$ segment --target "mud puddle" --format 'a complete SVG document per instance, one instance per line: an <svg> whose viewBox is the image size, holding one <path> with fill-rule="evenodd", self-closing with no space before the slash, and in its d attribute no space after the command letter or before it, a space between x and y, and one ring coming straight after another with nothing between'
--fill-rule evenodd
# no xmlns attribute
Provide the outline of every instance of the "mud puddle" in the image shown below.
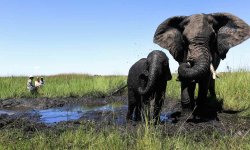
<svg viewBox="0 0 250 150"><path fill-rule="evenodd" d="M16 112L15 111L7 110L0 110L0 115L4 115L5 114L10 115L14 115Z"/></svg>
<svg viewBox="0 0 250 150"><path fill-rule="evenodd" d="M134 129L134 124L126 123L127 103L127 96L115 96L117 97L101 98L56 98L14 99L0 100L0 129L12 128L23 129L24 131L49 130L47 129L61 131L61 129L76 128L81 125L94 124L97 129L101 128L106 125L108 127L114 125L119 125L119 127L124 127ZM157 126L165 133L169 135L173 135L177 132L184 133L191 133L199 131L206 131L209 133L215 131L224 134L246 134L249 132L250 124L250 119L241 117L236 114L230 114L216 111L217 119L209 120L192 120L192 115L188 112L182 112L181 107L180 100L170 99L166 99L162 109L160 119L164 124ZM174 114L171 112L179 112L179 114ZM175 115L176 120L173 119Z"/></svg>
<svg viewBox="0 0 250 150"><path fill-rule="evenodd" d="M110 103L106 104L100 103L83 103L67 103L61 107L54 107L50 108L40 109L37 108L33 109L30 107L22 107L0 108L0 115L6 115L15 117L13 116L19 116L23 114L31 120L38 123L43 123L47 125L54 125L60 122L74 121L79 120L91 120L99 122L103 121L112 123L122 125L126 124L126 119L127 105L122 103ZM169 123L173 122L172 112L162 112L160 118L162 123L163 122L169 122Z"/></svg>
<svg viewBox="0 0 250 150"><path fill-rule="evenodd" d="M122 124L126 123L125 116L120 114L127 111L127 105L107 104L109 105L99 106L84 106L73 104L75 105L68 105L61 107L52 108L39 110L27 110L21 109L23 110L17 109L9 110L3 109L5 110L0 110L0 115L17 115L26 113L28 115L33 116L37 116L38 117L37 122L39 122L44 123L48 125L52 125L63 121L71 121L81 119L96 120L107 119L108 117L109 116L114 119L115 123ZM174 113L170 112L166 112L161 114L160 118L162 122L172 122L172 117L170 116Z"/></svg>
<svg viewBox="0 0 250 150"><path fill-rule="evenodd" d="M127 109L127 105L119 104L110 104L104 105L98 106L100 105L94 106L90 106L78 104L67 104L62 107L57 107L45 109L37 109L23 108L21 109L17 107L18 108L4 109L0 109L0 115L8 115L13 116L15 115L26 114L30 116L34 116L32 118L38 122L44 123L48 125L55 124L64 121L68 121L77 120L83 117L91 119L95 118L96 115L101 114L108 114L106 113L116 114L117 112L124 111Z"/></svg>
<svg viewBox="0 0 250 150"><path fill-rule="evenodd" d="M106 113L111 112L109 113L114 113L117 111L124 109L126 109L126 106L124 105L118 105L107 104L109 105L99 106L91 106L71 105L67 105L63 107L46 109L47 110L38 110L33 112L37 113L40 117L40 121L46 124L52 124L64 121L79 120L82 116L87 115L91 119L93 114L93 116L97 113Z"/></svg>

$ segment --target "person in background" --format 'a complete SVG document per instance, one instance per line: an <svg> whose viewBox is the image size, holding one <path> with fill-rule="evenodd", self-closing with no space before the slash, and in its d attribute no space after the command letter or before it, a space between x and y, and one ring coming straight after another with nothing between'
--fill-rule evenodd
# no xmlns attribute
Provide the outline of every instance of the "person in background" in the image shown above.
<svg viewBox="0 0 250 150"><path fill-rule="evenodd" d="M40 81L39 77L37 77L35 83L35 87L38 88L40 87Z"/></svg>
<svg viewBox="0 0 250 150"><path fill-rule="evenodd" d="M41 77L40 80L40 86L43 86L45 82L44 81L43 77Z"/></svg>
<svg viewBox="0 0 250 150"><path fill-rule="evenodd" d="M32 94L37 93L37 87L34 86L32 82L33 82L33 78L35 78L33 76L29 76L27 83L27 88Z"/></svg>

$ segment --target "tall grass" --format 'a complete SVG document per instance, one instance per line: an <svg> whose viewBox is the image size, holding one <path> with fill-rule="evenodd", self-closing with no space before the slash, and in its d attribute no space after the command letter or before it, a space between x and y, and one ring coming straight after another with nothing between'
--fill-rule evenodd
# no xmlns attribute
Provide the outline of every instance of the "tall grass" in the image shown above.
<svg viewBox="0 0 250 150"><path fill-rule="evenodd" d="M220 78L216 81L216 92L219 98L223 99L224 103L224 105L223 105L225 109L236 110L236 111L247 110L243 112L246 115L250 115L250 110L247 108L250 108L250 72L242 71L242 70L238 72L224 73L219 74Z"/></svg>
<svg viewBox="0 0 250 150"><path fill-rule="evenodd" d="M233 73L226 73L220 74L221 79L217 80L216 87L217 95L225 100L227 100L227 103L228 107L232 107L232 104L238 103L239 105L238 107L242 107L241 105L245 105L245 108L248 108L250 103L250 72L237 72Z"/></svg>
<svg viewBox="0 0 250 150"><path fill-rule="evenodd" d="M167 136L166 133L157 127L148 125L139 125L136 127L126 126L128 127L119 127L111 125L97 125L91 122L77 129L71 129L54 132L53 129L44 131L38 131L32 134L24 132L23 130L17 129L0 129L0 149L94 149L92 150L105 149L111 150L114 149L137 149L141 150L148 149L203 149L250 149L249 139L250 140L249 130L245 135L232 134L223 135L214 131L211 133L207 133L202 131L186 135L187 134L178 134ZM122 76L108 76L104 77L100 76L76 75L60 75L56 76L49 76L45 77L46 84L39 92L39 97L56 97L79 96L93 96L105 94L109 94L114 89L122 85L126 84L126 77ZM219 99L223 99L225 108L235 110L243 110L249 108L250 105L250 72L243 71L228 73L219 73L220 78L216 80L216 91ZM0 98L27 97L31 96L26 87L27 77L4 77L0 79ZM167 96L170 97L180 99L180 83L175 81L175 77L170 81L168 82L167 91ZM244 111L244 116L250 116L250 111Z"/></svg>
<svg viewBox="0 0 250 150"><path fill-rule="evenodd" d="M39 94L35 97L71 97L94 96L98 96L96 97L104 96L109 94L116 89L126 84L127 76L93 76L77 74L63 74L65 75L47 76L45 78L45 86L39 89ZM224 101L224 106L226 109L239 110L244 110L250 107L250 72L242 70L237 72L221 73L219 74L220 78L216 80L216 92L218 97ZM34 97L26 88L27 77L0 77L0 99L12 98L29 97ZM167 83L167 89L166 96L175 99L180 99L180 82L175 81L177 75L173 75L173 79ZM196 93L197 96L197 90ZM250 110L249 113L250 116Z"/></svg>
<svg viewBox="0 0 250 150"><path fill-rule="evenodd" d="M180 99L180 95L181 89L180 82L176 81L177 75L175 74L172 75L172 80L168 81L167 83L166 96L174 99Z"/></svg>
<svg viewBox="0 0 250 150"><path fill-rule="evenodd" d="M40 88L38 92L39 93L36 97L67 97L74 96L72 97L93 96L99 96L106 95L118 88L126 84L127 76L95 76L76 74L62 74L64 75L46 76L44 77L45 83L44 87ZM0 99L13 98L30 97L34 97L27 89L26 84L28 77L0 77ZM167 95L173 98L180 98L180 86L178 81L177 83L174 79L168 82L167 89ZM176 78L176 75L173 76Z"/></svg>
<svg viewBox="0 0 250 150"><path fill-rule="evenodd" d="M36 132L33 136L20 130L15 129L11 131L9 130L3 130L0 134L0 149L69 149L75 149L106 150L119 150L128 149L149 150L172 149L241 149L250 149L249 139L250 141L250 136L248 135L239 136L235 135L223 135L214 131L213 133L209 134L201 132L192 133L188 135L182 134L178 134L167 136L161 130L156 127L150 126L139 125L135 128L123 128L112 126L108 128L104 127L100 129L97 129L87 125L81 127L76 130L69 129L60 133L54 133L53 131L47 132Z"/></svg>
<svg viewBox="0 0 250 150"><path fill-rule="evenodd" d="M0 98L3 99L9 98L32 97L36 96L39 97L71 97L94 96L99 96L106 95L118 88L126 84L126 77L122 76L94 76L75 74L63 74L65 75L48 76L44 77L45 83L44 87L38 90L38 95L33 95L28 91L26 87L27 77L0 77Z"/></svg>

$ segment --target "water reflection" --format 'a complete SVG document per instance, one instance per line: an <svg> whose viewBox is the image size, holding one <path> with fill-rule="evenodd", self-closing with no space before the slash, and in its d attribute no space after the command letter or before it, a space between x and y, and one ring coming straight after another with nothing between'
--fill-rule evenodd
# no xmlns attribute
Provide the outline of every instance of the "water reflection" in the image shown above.
<svg viewBox="0 0 250 150"><path fill-rule="evenodd" d="M92 120L101 121L99 120L106 121L110 121L117 124L126 124L126 119L127 105L114 103L115 104L111 104L99 106L85 106L81 104L68 104L62 107L51 108L42 110L32 110L28 109L26 110L22 109L10 110L0 110L0 115L5 114L10 115L14 115L24 113L28 113L32 115L30 116L38 116L38 121L44 123L48 125L52 125L63 121L68 121L81 119ZM176 114L176 112L162 112L161 116L160 117L161 122L169 123L173 122L173 118L175 118Z"/></svg>
<svg viewBox="0 0 250 150"><path fill-rule="evenodd" d="M93 107L74 105L68 105L63 107L57 108L52 108L44 110L34 110L34 113L38 113L36 114L40 115L40 121L48 124L53 123L57 123L63 121L77 120L78 119L83 115L89 112L109 112L109 111L113 112L118 109L120 109L124 106L103 105L105 106L91 106Z"/></svg>

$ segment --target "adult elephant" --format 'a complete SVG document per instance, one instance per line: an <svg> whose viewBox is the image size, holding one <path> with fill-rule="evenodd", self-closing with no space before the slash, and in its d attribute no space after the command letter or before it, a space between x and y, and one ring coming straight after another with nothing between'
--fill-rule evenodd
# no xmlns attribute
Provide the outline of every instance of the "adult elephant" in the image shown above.
<svg viewBox="0 0 250 150"><path fill-rule="evenodd" d="M211 14L196 14L189 16L176 16L166 20L158 26L154 36L154 42L163 48L168 49L170 53L179 64L178 72L181 83L181 98L182 108L193 109L195 105L194 96L195 86L197 82L199 84L198 97L196 102L197 108L202 108L203 102L206 97L209 89L211 96L216 96L215 91L215 81L212 77L209 67L217 69L221 59L225 59L227 53L230 48L235 46L246 40L250 37L250 29L249 25L239 18L229 13L213 13Z"/></svg>
<svg viewBox="0 0 250 150"><path fill-rule="evenodd" d="M155 123L159 122L160 112L161 108L164 100L167 82L167 81L172 79L171 73L169 67L168 58L164 52L155 50L148 54L147 58L143 58L138 61L130 68L127 81L128 89L128 105L127 120L132 120L134 115L134 120L138 121L141 120L141 113L146 112L150 114L149 109L151 99L154 99L154 112L153 119L155 119Z"/></svg>

